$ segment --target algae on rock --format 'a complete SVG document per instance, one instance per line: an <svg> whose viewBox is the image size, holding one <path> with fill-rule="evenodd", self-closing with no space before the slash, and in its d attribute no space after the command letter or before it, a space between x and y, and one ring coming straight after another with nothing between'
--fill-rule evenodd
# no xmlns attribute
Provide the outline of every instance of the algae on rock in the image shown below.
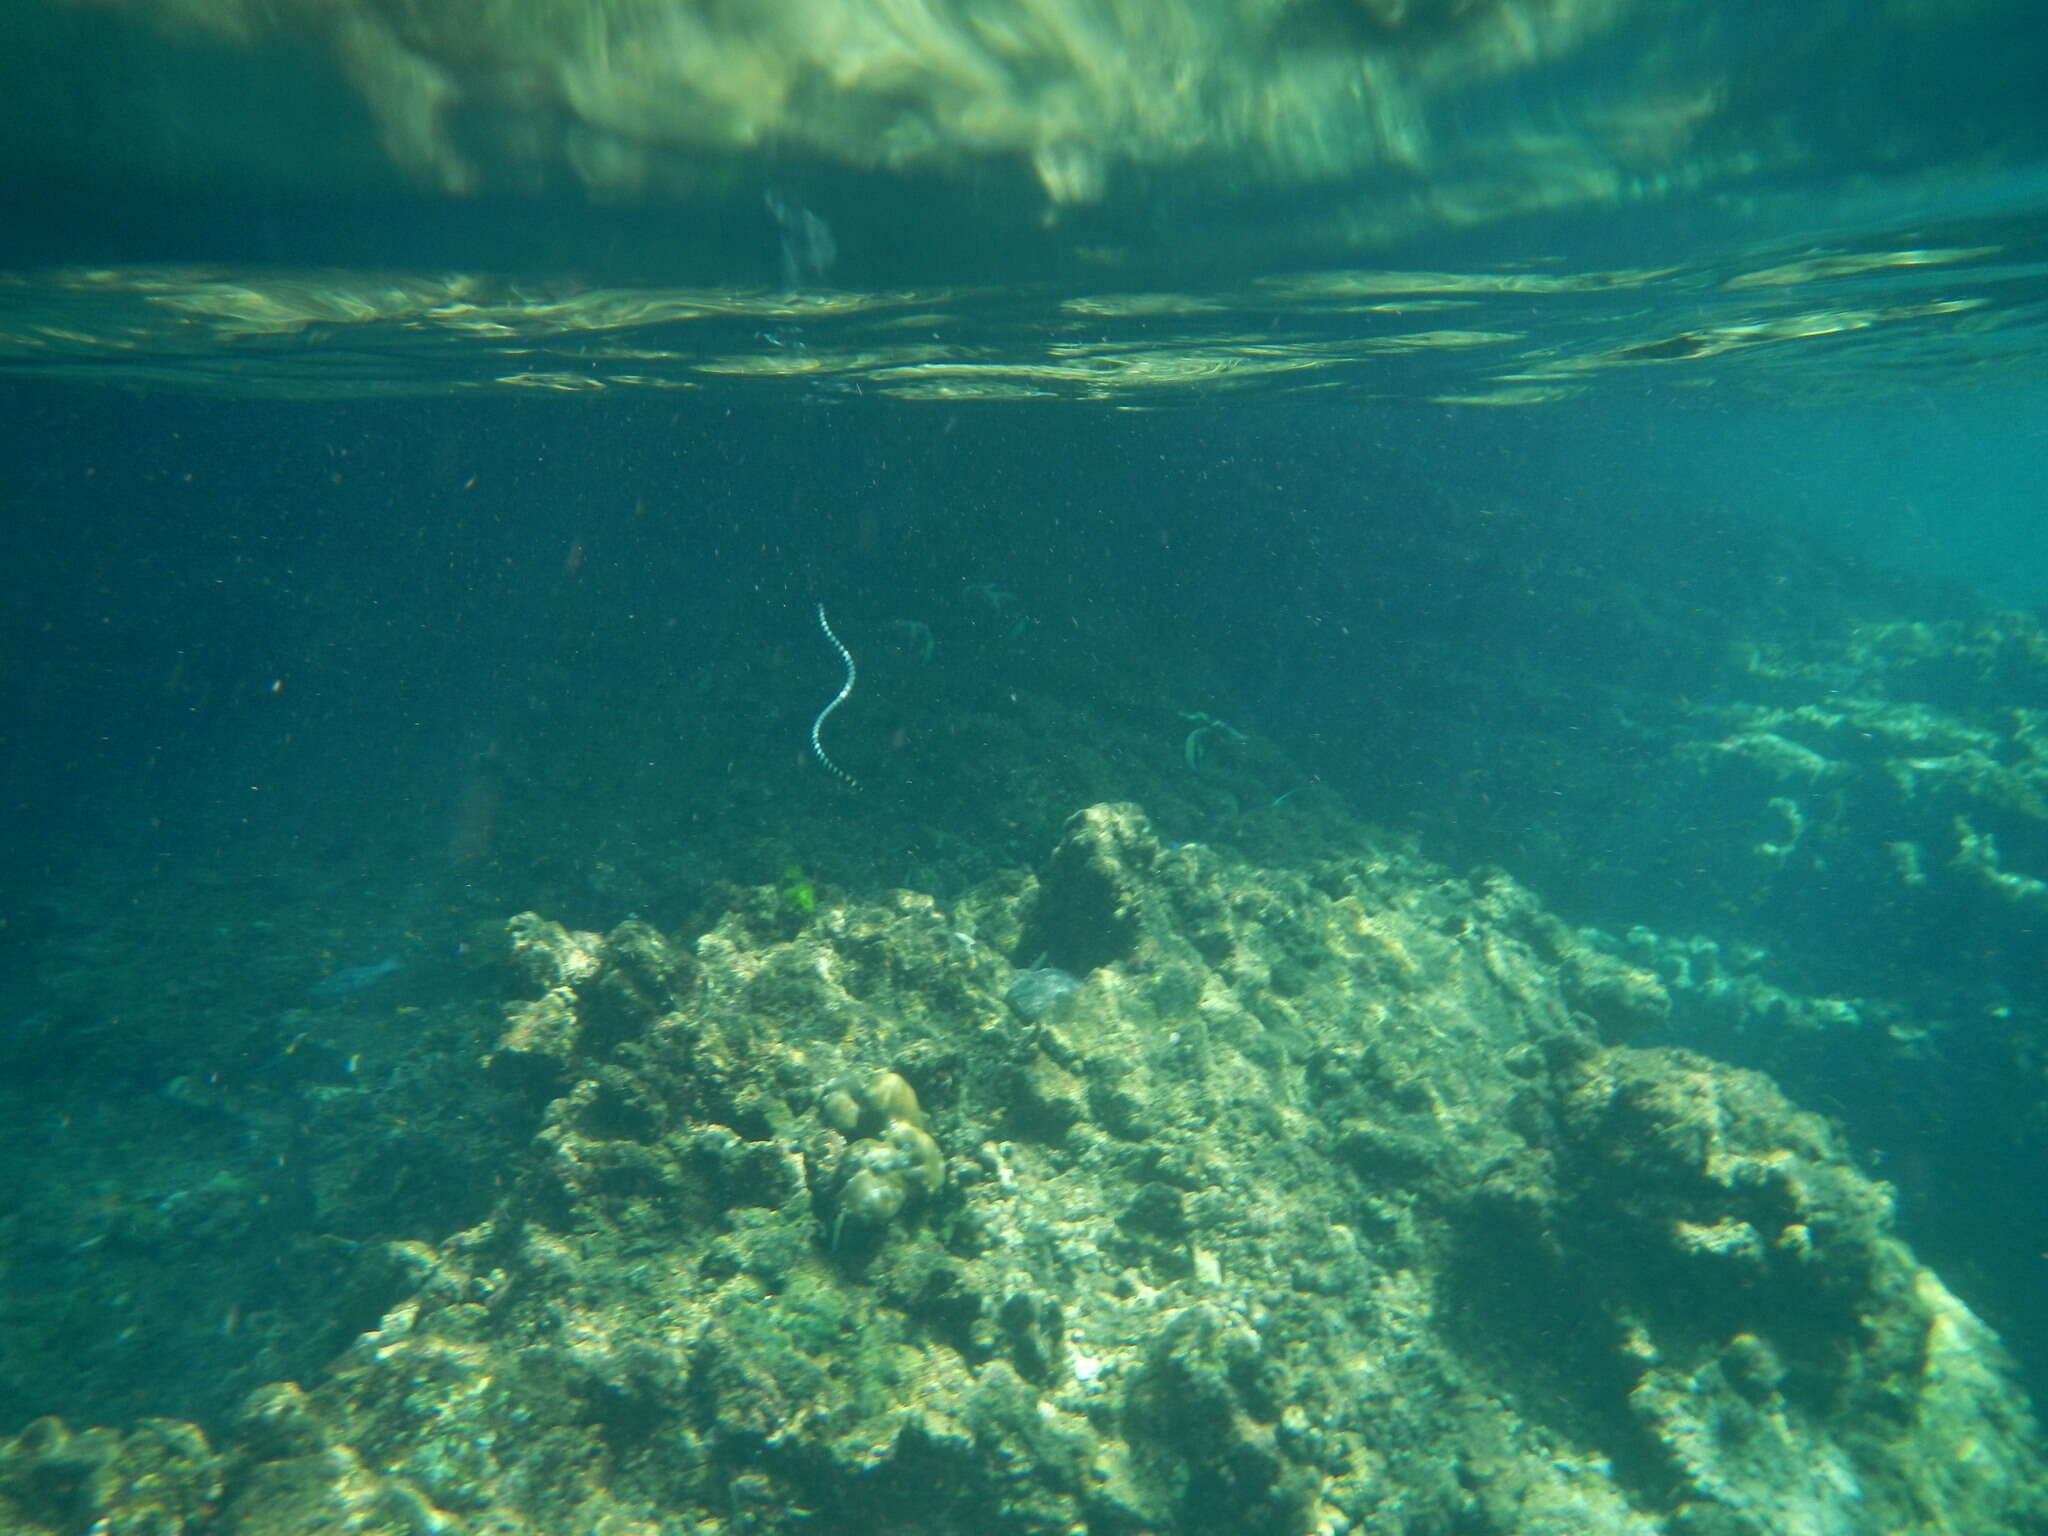
<svg viewBox="0 0 2048 1536"><path fill-rule="evenodd" d="M537 1132L488 1220L439 1244L394 1245L382 1317L316 1382L257 1393L224 1451L238 1469L212 1531L230 1536L335 1530L735 1532L1496 1533L1500 1536L2046 1529L2034 1427L1988 1333L1891 1234L1888 1192L1854 1169L1831 1130L1754 1074L1623 1042L1668 1005L1655 978L1588 947L1504 876L1470 883L1362 840L1301 870L1250 867L1196 844L1167 848L1133 806L1081 811L1038 876L995 880L944 909L916 893L819 907L793 936L755 931L738 912L685 949L638 922L596 937L525 916L513 928L539 996L513 1009L490 1076L535 1106ZM911 1120L896 1092L825 1098L894 1073L949 1160L888 1226L832 1233L847 1138ZM1005 993L1040 956L1081 981L1054 1010L1022 1020Z"/></svg>

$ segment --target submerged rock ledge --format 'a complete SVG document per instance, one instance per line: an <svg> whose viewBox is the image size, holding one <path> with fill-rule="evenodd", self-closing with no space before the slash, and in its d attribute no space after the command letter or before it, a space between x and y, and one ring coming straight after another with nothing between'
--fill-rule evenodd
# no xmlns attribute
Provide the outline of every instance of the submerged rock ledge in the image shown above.
<svg viewBox="0 0 2048 1536"><path fill-rule="evenodd" d="M790 916L744 906L687 948L632 920L600 938L525 915L510 926L535 996L515 1006L477 1092L529 1102L538 1130L489 1219L438 1244L386 1244L336 1294L375 1321L320 1380L259 1390L220 1447L169 1421L74 1433L47 1419L0 1446L0 1529L273 1535L322 1532L863 1533L1496 1533L1519 1536L2048 1530L2036 1432L1993 1337L1891 1233L1889 1191L1855 1170L1831 1129L1755 1074L1624 1041L1667 1006L1657 980L1588 948L1507 878L1460 881L1400 852L1326 857L1309 870L1254 869L1198 844L1167 848L1133 806L1078 813L1040 875L999 877L946 909L915 893ZM897 1072L947 1167L885 1224L835 1220L848 1139L818 1107L831 1085ZM1029 1023L1004 1001L1021 968L1046 963L1084 982Z"/></svg>

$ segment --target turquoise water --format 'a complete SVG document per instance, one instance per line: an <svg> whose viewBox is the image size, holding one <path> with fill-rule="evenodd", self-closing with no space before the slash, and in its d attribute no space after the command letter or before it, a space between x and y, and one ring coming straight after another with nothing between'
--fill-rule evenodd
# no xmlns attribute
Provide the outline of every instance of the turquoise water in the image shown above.
<svg viewBox="0 0 2048 1536"><path fill-rule="evenodd" d="M251 1390L348 1380L350 1342L540 1177L569 1100L479 1071L534 988L507 960L506 920L524 912L597 934L639 918L681 949L722 923L820 945L915 990L830 914L929 896L1007 968L1140 969L1115 943L994 919L1091 804L1141 803L1169 859L1216 849L1335 898L1330 858L1373 844L1484 892L1497 871L1671 1004L1633 1043L1766 1072L1894 1193L1898 1235L1998 1336L2030 1391L2048 1378L2040 1295L2048 1137L2048 721L2043 24L2027 6L1423 6L893 8L827 47L821 8L787 6L784 27L685 7L483 9L446 33L397 9L29 8L0 82L15 190L0 238L0 489L10 557L0 568L0 1159L0 1436L53 1414L77 1427L176 1418L262 1462L275 1448L236 1416ZM1601 1458L1645 1530L1859 1529L1855 1515L1684 1514L1673 1486L1716 1487L1704 1450L1656 1458L1601 1417L1527 1409L1565 1462ZM887 1065L918 1081L946 1154L1041 1134L1026 1112L975 1120L971 987ZM841 1281L870 1279L825 1203L788 1314L831 1337ZM969 1255L938 1214L1000 1184L996 1156L877 1245ZM746 1514L738 1460L730 1498L647 1530L796 1529L797 1514ZM649 1114L641 1044L590 1075L604 1114ZM951 1529L933 1508L832 1504L820 1529ZM1549 1298L1558 1372L1598 1381L1571 1305ZM92 1528L21 1493L1 1464L0 1513L37 1532ZM248 1531L231 1486L163 1529ZM1431 921L1528 936L1470 891ZM798 1142L752 1100L727 1116L752 1146ZM1489 1319L1515 1283L1468 1276L1444 1292ZM924 1335L974 1361L973 1327L938 1308ZM483 1520L396 1451L380 1468Z"/></svg>

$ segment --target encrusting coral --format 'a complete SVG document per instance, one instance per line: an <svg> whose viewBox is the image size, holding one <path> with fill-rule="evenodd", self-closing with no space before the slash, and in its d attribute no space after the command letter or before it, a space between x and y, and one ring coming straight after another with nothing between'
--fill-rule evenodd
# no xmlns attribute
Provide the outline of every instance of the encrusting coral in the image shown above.
<svg viewBox="0 0 2048 1536"><path fill-rule="evenodd" d="M896 1072L882 1071L854 1087L834 1083L820 1096L820 1114L834 1131L852 1140L841 1159L832 1242L836 1250L845 1221L876 1228L893 1220L913 1198L934 1195L944 1182L944 1159L936 1143L924 1128L925 1118L911 1085Z"/></svg>

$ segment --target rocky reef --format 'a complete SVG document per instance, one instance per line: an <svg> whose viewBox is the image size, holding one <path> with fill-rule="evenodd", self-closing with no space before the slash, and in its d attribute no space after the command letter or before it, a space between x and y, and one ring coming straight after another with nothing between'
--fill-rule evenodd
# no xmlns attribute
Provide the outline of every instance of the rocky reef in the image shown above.
<svg viewBox="0 0 2048 1536"><path fill-rule="evenodd" d="M336 1294L371 1321L321 1375L258 1389L217 1440L171 1422L80 1432L44 1419L0 1447L0 1528L19 1533L634 1533L1093 1532L1748 1536L1840 1532L2048 1531L2038 1439L1994 1337L1892 1233L1890 1191L1855 1168L1832 1128L1753 1073L1629 1042L1670 1006L1657 975L1592 947L1504 875L1459 879L1352 829L1294 867L1256 867L1200 843L1168 847L1134 806L1097 805L1076 815L1040 869L999 874L944 906L920 893L820 902L796 925L768 890L686 944L634 920L598 936L526 914L509 925L524 988L473 1080L478 1102L531 1123L486 1219L443 1240L367 1243ZM1032 1017L1006 1001L1023 968L1059 970L1079 983ZM847 1209L887 1187L879 1220Z"/></svg>
<svg viewBox="0 0 2048 1536"><path fill-rule="evenodd" d="M2010 930L2030 927L2048 907L2048 640L2031 615L2008 612L1965 621L1863 623L1825 640L1744 645L1716 698L1693 705L1683 726L1670 732L1655 808L1665 821L1699 829L1682 856L1693 891L1745 915L1750 937L1773 933L1818 975L1832 952L1834 977L1916 1000L1905 978L1945 967L1959 932L1975 935L1981 950L1971 969L1973 1002L2011 1002L2034 993L2041 978L2037 947ZM1801 925L1784 916L1825 905L1830 948L1802 939ZM1873 951L1891 962L1873 973Z"/></svg>
<svg viewBox="0 0 2048 1536"><path fill-rule="evenodd" d="M2048 1331L2035 1304L2046 1227L2035 1195L2048 1121L2048 1052L2043 1049L2048 958L2038 938L2048 901L2048 640L2038 616L2012 612L1939 620L1867 619L1733 646L1720 677L1656 708L1632 699L1597 733L1610 750L1585 756L1583 792L1543 813L1556 846L1596 848L1627 876L1607 877L1620 920L1605 948L1657 974L1673 994L1677 1033L1719 1057L1764 1069L1791 1093L1840 1113L1861 1145L1882 1149L1915 1238L1961 1276L2039 1381L2048 1358ZM1553 871L1547 893L1583 911L1564 873Z"/></svg>

